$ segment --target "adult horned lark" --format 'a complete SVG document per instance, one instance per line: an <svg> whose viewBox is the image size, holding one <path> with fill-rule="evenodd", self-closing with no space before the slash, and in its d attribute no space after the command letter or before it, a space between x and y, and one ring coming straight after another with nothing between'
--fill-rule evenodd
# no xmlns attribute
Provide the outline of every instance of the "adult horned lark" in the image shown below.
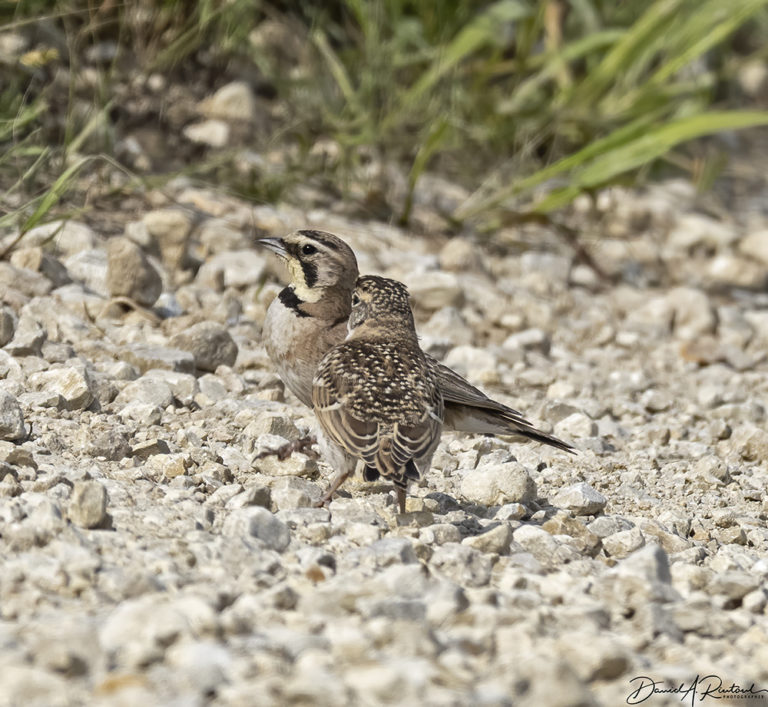
<svg viewBox="0 0 768 707"><path fill-rule="evenodd" d="M349 334L344 342L334 347L322 360L313 379L312 397L315 413L328 439L351 457L363 463L365 480L376 480L380 475L395 483L400 511L405 512L405 491L408 479L420 479L420 473L427 469L440 439L443 413L443 402L435 370L420 348L405 286L397 281L377 276L360 277L351 297L352 309L348 324ZM326 497L330 497L352 470L347 466L337 477Z"/></svg>
<svg viewBox="0 0 768 707"><path fill-rule="evenodd" d="M257 241L285 261L292 282L280 292L268 309L263 328L262 336L267 352L283 382L305 405L312 407L312 381L319 362L330 349L345 339L351 306L351 294L358 276L357 262L354 253L344 241L330 233L310 230L299 230L283 238L267 238Z"/></svg>
<svg viewBox="0 0 768 707"><path fill-rule="evenodd" d="M358 274L357 261L351 248L340 238L330 233L313 230L299 230L281 238L262 238L259 243L274 252L286 262L292 282L277 296L268 309L262 335L268 353L284 383L305 405L312 406L312 380L320 360L334 346L342 342L347 334L347 320L351 311L351 296ZM429 366L437 377L445 408L444 423L446 428L469 433L502 435L528 438L571 452L572 446L536 428L517 411L490 398L454 371L426 355Z"/></svg>

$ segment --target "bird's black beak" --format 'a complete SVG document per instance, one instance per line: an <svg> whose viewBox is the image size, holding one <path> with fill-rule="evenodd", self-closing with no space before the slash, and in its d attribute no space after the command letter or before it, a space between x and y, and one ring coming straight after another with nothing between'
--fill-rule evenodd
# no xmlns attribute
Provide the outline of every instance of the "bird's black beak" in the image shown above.
<svg viewBox="0 0 768 707"><path fill-rule="evenodd" d="M256 242L282 258L286 258L288 254L283 239L279 238L263 238L256 241Z"/></svg>

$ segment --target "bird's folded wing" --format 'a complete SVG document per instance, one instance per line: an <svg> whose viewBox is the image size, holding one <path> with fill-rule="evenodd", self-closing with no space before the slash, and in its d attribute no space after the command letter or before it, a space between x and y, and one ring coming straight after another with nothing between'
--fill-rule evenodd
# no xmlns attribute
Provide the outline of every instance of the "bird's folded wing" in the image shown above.
<svg viewBox="0 0 768 707"><path fill-rule="evenodd" d="M365 459L375 453L378 439L378 424L374 422L361 420L350 414L342 399L332 385L326 383L316 377L313 387L313 403L315 414L324 430L332 440L354 456Z"/></svg>
<svg viewBox="0 0 768 707"><path fill-rule="evenodd" d="M399 422L394 425L392 432L392 447L390 452L392 459L397 467L402 468L411 460L418 460L430 453L435 447L441 435L444 413L444 407L443 398L436 377L427 362L423 377L414 387L414 392L419 401L421 416Z"/></svg>

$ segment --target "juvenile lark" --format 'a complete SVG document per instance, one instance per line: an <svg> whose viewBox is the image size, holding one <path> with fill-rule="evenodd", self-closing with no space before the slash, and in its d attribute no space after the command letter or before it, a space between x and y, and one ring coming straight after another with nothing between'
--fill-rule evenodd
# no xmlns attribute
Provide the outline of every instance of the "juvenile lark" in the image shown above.
<svg viewBox="0 0 768 707"><path fill-rule="evenodd" d="M292 282L274 299L268 310L262 334L267 352L286 386L306 405L312 406L312 380L320 360L334 346L342 342L347 334L347 320L352 309L351 296L358 274L357 261L351 248L341 239L330 233L312 230L300 230L282 238L268 238L258 241L286 261ZM572 450L571 445L537 429L517 411L490 398L454 371L426 355L427 364L436 377L445 405L444 423L446 428L469 433L507 435L527 438L568 451Z"/></svg>
<svg viewBox="0 0 768 707"><path fill-rule="evenodd" d="M382 476L395 483L400 512L405 512L405 490L409 479L417 479L427 469L440 439L443 414L443 401L435 371L420 348L405 286L397 281L375 276L360 277L351 297L352 309L348 324L349 334L346 340L331 350L321 361L313 380L312 399L315 413L330 442L364 465L363 477L370 481ZM330 498L352 470L344 464L325 499Z"/></svg>

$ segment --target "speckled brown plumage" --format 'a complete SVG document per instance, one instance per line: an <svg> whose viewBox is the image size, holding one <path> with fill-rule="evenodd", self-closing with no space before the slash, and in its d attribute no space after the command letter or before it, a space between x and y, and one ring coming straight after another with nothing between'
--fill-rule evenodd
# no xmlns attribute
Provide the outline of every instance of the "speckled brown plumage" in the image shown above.
<svg viewBox="0 0 768 707"><path fill-rule="evenodd" d="M316 415L327 436L348 454L363 462L365 479L374 479L382 475L404 490L409 478L418 478L419 471L427 467L440 438L443 413L443 402L436 375L419 346L405 287L396 281L373 276L361 277L353 294L349 339L331 350L322 360L313 381L313 404ZM399 493L401 510L404 510L404 496Z"/></svg>
<svg viewBox="0 0 768 707"><path fill-rule="evenodd" d="M282 238L262 239L261 243L284 259L291 274L291 282L270 305L264 325L263 338L268 353L285 385L306 405L312 406L312 380L320 361L327 352L343 341L347 333L347 318L350 313L352 291L357 278L358 268L354 253L344 241L333 234L310 230L300 230ZM489 397L454 371L426 355L427 364L437 378L445 406L444 427L462 432L511 436L530 439L570 452L574 450L571 445L535 427L519 412ZM395 296L389 307L399 306Z"/></svg>

